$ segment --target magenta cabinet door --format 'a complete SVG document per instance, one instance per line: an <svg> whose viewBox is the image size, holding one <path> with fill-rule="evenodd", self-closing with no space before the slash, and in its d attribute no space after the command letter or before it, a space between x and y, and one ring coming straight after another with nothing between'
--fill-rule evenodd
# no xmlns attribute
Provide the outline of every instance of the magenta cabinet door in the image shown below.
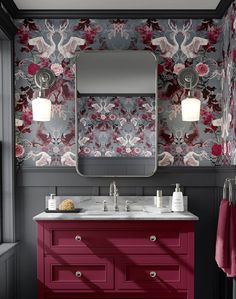
<svg viewBox="0 0 236 299"><path fill-rule="evenodd" d="M176 292L179 290L187 290L188 284L188 280L186 268L188 265L187 257L183 255L176 258L173 253L173 256L159 255L148 256L136 255L129 256L123 257L117 257L115 263L116 267L117 287L120 290L157 290L161 292L167 293Z"/></svg>
<svg viewBox="0 0 236 299"><path fill-rule="evenodd" d="M104 257L90 256L62 256L49 256L45 258L45 282L46 287L50 289L65 290L84 290L97 291L105 289L114 289L114 271L113 258L108 256Z"/></svg>

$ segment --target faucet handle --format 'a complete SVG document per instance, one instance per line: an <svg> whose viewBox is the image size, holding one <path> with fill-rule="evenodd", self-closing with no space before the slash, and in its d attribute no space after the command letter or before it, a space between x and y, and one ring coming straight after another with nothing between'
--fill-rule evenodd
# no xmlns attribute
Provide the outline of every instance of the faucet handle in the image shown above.
<svg viewBox="0 0 236 299"><path fill-rule="evenodd" d="M127 199L125 202L125 211L128 212L130 211L130 203Z"/></svg>
<svg viewBox="0 0 236 299"><path fill-rule="evenodd" d="M104 212L108 211L107 203L106 200L103 200L103 210Z"/></svg>

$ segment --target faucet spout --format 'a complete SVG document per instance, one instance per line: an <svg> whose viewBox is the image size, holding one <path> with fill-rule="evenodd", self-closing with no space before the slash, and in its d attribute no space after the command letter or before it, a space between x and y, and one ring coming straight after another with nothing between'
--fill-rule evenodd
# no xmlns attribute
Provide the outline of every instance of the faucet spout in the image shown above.
<svg viewBox="0 0 236 299"><path fill-rule="evenodd" d="M116 185L116 182L114 181L113 180L110 184L110 193L109 191L110 196L113 196L114 202L114 209L116 212L119 211L118 202L118 189Z"/></svg>

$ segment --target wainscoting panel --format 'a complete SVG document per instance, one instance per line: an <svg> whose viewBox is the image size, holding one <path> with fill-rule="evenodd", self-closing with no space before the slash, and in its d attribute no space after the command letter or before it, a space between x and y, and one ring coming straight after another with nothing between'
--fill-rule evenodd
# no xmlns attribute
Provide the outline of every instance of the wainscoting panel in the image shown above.
<svg viewBox="0 0 236 299"><path fill-rule="evenodd" d="M158 169L158 172L153 176L149 178L115 178L119 191L119 195L155 195L157 189L162 189L164 195L171 195L174 189L172 185L177 182L183 186L184 194L189 197L189 210L201 218L196 225L196 246L195 299L226 299L230 298L231 281L225 277L217 267L214 259L215 253L215 241L219 203L222 195L222 188L225 177L233 177L236 172L236 167L222 168L200 167L196 168L186 167L164 167ZM52 192L58 195L108 195L109 191L109 185L113 178L88 178L79 176L73 168L24 168L19 171L17 179L16 206L16 228L17 238L20 242L20 250L18 262L19 273L18 290L18 299L32 298L36 298L37 292L36 269L36 225L31 218L43 210L45 206L45 196Z"/></svg>
<svg viewBox="0 0 236 299"><path fill-rule="evenodd" d="M16 252L15 248L11 248L5 253L1 255L0 256L0 283L1 281L0 290L0 298L3 299L16 299L16 295L17 285L16 286L17 281L16 276L17 278L16 257ZM1 245L7 247L9 246L5 245Z"/></svg>

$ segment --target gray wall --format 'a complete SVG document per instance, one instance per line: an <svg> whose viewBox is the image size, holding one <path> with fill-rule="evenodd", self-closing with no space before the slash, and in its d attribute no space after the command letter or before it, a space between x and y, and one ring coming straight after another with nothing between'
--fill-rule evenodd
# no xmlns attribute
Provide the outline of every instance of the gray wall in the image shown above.
<svg viewBox="0 0 236 299"><path fill-rule="evenodd" d="M17 261L17 252L15 247L16 246L8 243L3 244L5 245L1 245L0 250L0 299L15 299L16 297L17 285L17 267L16 269ZM5 252L4 254L1 252Z"/></svg>
<svg viewBox="0 0 236 299"><path fill-rule="evenodd" d="M224 276L217 267L214 259L215 253L215 237L217 225L218 209L222 193L222 188L225 177L234 177L236 168L223 168L199 167L195 168L183 167L164 167L158 169L157 173L152 177L148 178L118 178L116 179L120 195L154 195L157 189L162 189L165 196L173 193L173 184L179 182L184 188L184 194L189 196L189 210L199 216L200 219L196 226L196 278L195 299L203 299L201 298L213 299L232 298L232 294L230 289L231 285L230 280L225 279ZM37 291L36 270L36 223L33 222L32 217L41 212L44 208L45 195L53 192L59 195L108 195L108 189L111 178L87 178L79 176L73 168L25 168L19 171L17 179L16 206L16 237L20 241L18 267L19 265L18 298L36 298ZM228 288L224 287L229 284ZM227 292L228 296L224 297Z"/></svg>

